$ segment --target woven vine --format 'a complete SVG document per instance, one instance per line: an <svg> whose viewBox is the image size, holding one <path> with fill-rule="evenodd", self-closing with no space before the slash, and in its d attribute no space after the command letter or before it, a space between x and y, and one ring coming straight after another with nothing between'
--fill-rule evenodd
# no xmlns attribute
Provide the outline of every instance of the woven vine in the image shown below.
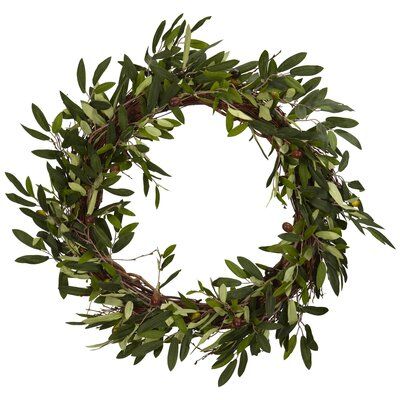
<svg viewBox="0 0 400 400"><path fill-rule="evenodd" d="M33 185L29 176L24 186L11 172L6 175L22 195L10 193L7 198L23 206L19 209L41 229L34 237L17 228L13 232L20 242L45 254L21 256L16 262L37 264L53 258L59 270L59 292L64 299L67 295L88 296L91 305L81 321L71 323L111 330L107 340L98 347L117 342L120 348L117 358L134 357L135 365L151 352L157 357L164 347L168 347L168 366L172 371L179 357L183 362L191 348L216 357L213 368L223 368L218 385L223 385L236 370L240 377L245 370L248 356L271 351L270 338L274 334L287 359L298 343L306 368L311 368L311 352L319 349L303 314L323 315L328 309L310 304L324 295L322 289L326 277L337 295L347 278L347 244L341 235L350 220L363 234L366 230L383 243L392 245L369 214L365 212L358 196L353 190L364 191L360 181L346 182L340 175L349 162L349 152L339 150L338 137L359 148L361 143L347 130L358 125L354 119L326 115L353 111L350 107L327 98L327 88L319 88L322 66L302 65L307 53L298 53L281 62L264 50L257 60L241 64L223 51L208 55L214 45L192 37L209 17L202 19L191 27L179 16L168 29L162 21L155 34L151 48L145 55L146 66L135 64L126 54L120 62L121 70L117 83L101 80L112 58L107 58L97 66L89 87L84 60L78 62L77 81L85 99L78 104L61 91L61 98L65 107L50 124L40 108L32 103L32 111L41 131L22 126L27 133L54 148L34 150L33 154L46 159L50 185ZM234 277L220 277L207 286L198 281L198 288L185 294L167 295L163 288L180 273L175 271L165 279L165 271L174 259L175 245L149 253L157 258L158 280L153 284L136 273L127 271L113 256L131 243L137 224L125 198L134 194L131 189L115 188L123 173L135 165L143 172L143 186L146 197L151 187L155 192L155 206L160 205L160 177L169 175L150 159L148 144L154 141L173 139L171 132L184 122L183 107L203 104L225 117L228 137L246 134L260 149L264 158L274 157L274 164L266 186L272 186L272 196L294 211L293 223L284 222L277 244L260 247L265 252L278 254L279 261L272 267L239 256L236 261L224 261ZM117 199L113 202L103 205L104 191ZM70 284L79 279L81 284Z"/></svg>

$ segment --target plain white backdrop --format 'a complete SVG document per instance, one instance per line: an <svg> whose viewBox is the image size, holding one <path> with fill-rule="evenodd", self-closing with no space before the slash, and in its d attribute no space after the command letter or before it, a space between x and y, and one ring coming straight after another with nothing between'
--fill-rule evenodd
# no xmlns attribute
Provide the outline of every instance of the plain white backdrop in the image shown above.
<svg viewBox="0 0 400 400"><path fill-rule="evenodd" d="M112 55L114 64L106 74L108 80L117 79L117 62L125 53L140 64L160 21L165 18L171 21L183 11L190 24L207 15L214 16L194 37L210 42L225 39L219 49L230 50L232 57L245 61L257 59L264 48L272 54L282 49L281 60L299 51L307 51L309 63L324 65L323 82L329 89L329 97L347 103L357 111L350 115L361 122L354 131L363 144L363 152L352 147L350 164L344 176L347 180L358 179L368 188L362 195L363 206L386 228L386 235L400 247L398 201L398 163L400 142L397 122L400 60L398 49L399 30L397 1L298 1L196 2L174 0L145 2L123 1L15 1L3 3L0 28L1 40L1 178L1 302L0 355L1 377L0 396L4 399L63 399L92 397L99 399L144 397L170 399L181 397L193 399L253 396L306 399L317 396L328 400L340 398L398 399L399 320L398 285L400 278L399 252L381 244L350 227L345 237L349 244L349 281L338 298L329 292L319 304L329 307L331 311L323 317L307 317L321 350L313 354L313 368L306 370L297 351L289 360L283 362L282 351L274 341L272 355L251 358L245 375L218 389L216 384L219 372L210 370L211 359L194 365L195 356L178 365L172 373L168 371L164 356L156 360L150 357L136 367L129 359L116 360L117 346L91 352L86 346L105 340L107 334L64 324L86 309L86 300L74 297L60 298L57 289L57 268L50 262L36 266L15 263L13 259L30 251L12 236L11 228L21 228L33 234L36 229L3 194L13 189L2 172L11 171L24 180L28 173L35 183L46 183L45 162L29 153L42 145L24 133L19 124L35 125L29 106L35 101L51 120L63 107L58 95L60 89L78 101L79 91L75 76L78 60L83 57L91 73L101 60ZM197 280L226 275L223 259L243 255L260 262L273 264L257 247L273 243L282 223L291 216L275 200L266 208L269 192L264 185L273 163L264 160L255 145L245 135L227 139L223 119L200 107L184 110L188 123L175 131L176 140L153 145L153 159L173 176L163 182L171 191L162 193L160 209L155 211L152 200L145 202L140 181L135 175L127 184L136 191L133 200L139 226L136 237L124 254L131 257L178 242L175 265L184 269L169 291L195 288ZM154 275L154 259L148 258L126 267L137 270L151 279Z"/></svg>

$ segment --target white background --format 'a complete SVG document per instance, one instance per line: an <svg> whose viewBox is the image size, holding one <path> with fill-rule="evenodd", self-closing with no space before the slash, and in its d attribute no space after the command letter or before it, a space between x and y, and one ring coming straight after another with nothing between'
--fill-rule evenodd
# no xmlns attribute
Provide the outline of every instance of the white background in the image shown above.
<svg viewBox="0 0 400 400"><path fill-rule="evenodd" d="M148 358L138 366L132 366L130 359L116 360L117 346L93 352L84 346L105 340L107 334L64 324L86 308L85 300L72 297L62 300L57 292L57 270L53 262L33 266L17 264L12 260L30 252L12 236L11 228L21 228L34 235L36 229L3 194L13 189L2 173L10 170L23 180L29 173L35 183L47 183L44 161L33 156L30 151L42 145L24 133L19 123L34 127L30 106L33 101L42 108L50 120L63 108L57 92L61 89L78 101L79 90L74 77L78 61L83 55L90 77L97 63L111 55L114 63L126 53L139 64L160 20L167 18L170 22L182 11L192 25L203 16L212 15L213 19L193 36L208 41L225 39L220 49L231 50L231 56L244 61L256 59L264 48L272 54L282 49L281 60L299 51L308 51L308 62L324 65L323 82L330 88L329 97L351 105L360 124L354 131L362 141L363 152L352 147L350 165L344 176L348 179L360 179L367 188L362 197L365 208L385 227L387 236L399 247L398 178L399 134L398 130L399 58L398 48L399 24L395 1L302 1L193 2L172 0L155 2L113 1L14 1L3 3L0 28L1 40L1 193L2 227L0 241L2 247L0 355L1 375L0 397L11 400L25 398L56 399L85 398L177 398L241 398L245 396L282 397L302 399L319 396L329 400L341 397L371 399L379 398L394 399L398 396L399 323L398 288L400 273L398 252L351 228L345 233L349 244L349 281L339 298L329 292L319 304L328 306L331 311L323 317L308 317L321 350L313 354L313 369L306 370L297 351L288 361L282 361L282 349L273 341L273 354L251 358L246 373L241 379L235 378L219 390L216 385L219 371L210 371L211 359L194 365L195 355L170 373L164 359ZM160 209L155 212L152 201L144 201L141 185L134 175L128 185L136 190L133 200L139 226L136 237L124 255L131 257L178 242L175 265L184 269L170 291L195 288L196 280L226 275L223 259L243 255L260 262L273 264L257 247L274 242L282 222L291 217L275 200L265 208L269 194L264 185L273 163L264 160L253 142L247 143L246 134L230 139L226 138L223 117L212 117L209 108L185 109L187 124L175 132L176 140L152 146L153 159L173 175L164 182L171 191L162 193ZM149 258L129 266L151 278L154 274L154 259ZM106 75L107 80L117 79L115 64Z"/></svg>

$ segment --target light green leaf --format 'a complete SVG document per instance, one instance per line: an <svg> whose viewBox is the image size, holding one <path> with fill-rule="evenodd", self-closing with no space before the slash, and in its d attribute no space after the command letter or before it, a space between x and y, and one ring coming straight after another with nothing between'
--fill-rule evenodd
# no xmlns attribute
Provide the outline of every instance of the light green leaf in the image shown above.
<svg viewBox="0 0 400 400"><path fill-rule="evenodd" d="M79 192L82 196L86 196L86 190L79 184L75 182L69 182L68 184L70 188L74 191Z"/></svg>
<svg viewBox="0 0 400 400"><path fill-rule="evenodd" d="M219 287L219 296L220 300L224 303L226 302L227 294L227 288L225 284L221 284Z"/></svg>
<svg viewBox="0 0 400 400"><path fill-rule="evenodd" d="M328 231L320 231L315 233L316 236L322 239L329 240L335 240L339 238L340 236L340 235L334 232Z"/></svg>
<svg viewBox="0 0 400 400"><path fill-rule="evenodd" d="M293 300L289 300L288 303L288 322L291 326L292 325L296 323L298 319L297 317L296 304Z"/></svg>
<svg viewBox="0 0 400 400"><path fill-rule="evenodd" d="M234 109L230 107L228 107L228 112L235 117L246 121L251 121L254 119L252 118L241 111L240 110Z"/></svg>
<svg viewBox="0 0 400 400"><path fill-rule="evenodd" d="M151 75L147 77L138 85L138 86L135 91L135 96L139 96L152 82L152 77Z"/></svg>
<svg viewBox="0 0 400 400"><path fill-rule="evenodd" d="M259 117L262 118L267 121L271 121L272 119L269 108L267 106L261 105L259 109Z"/></svg>
<svg viewBox="0 0 400 400"><path fill-rule="evenodd" d="M82 109L87 117L97 125L103 126L106 122L104 118L98 114L98 113L95 108L92 107L89 103L82 101L81 102Z"/></svg>
<svg viewBox="0 0 400 400"><path fill-rule="evenodd" d="M191 30L189 25L187 25L185 33L185 37L183 54L182 62L183 60L182 68L184 69L186 68L189 57L190 48L191 38Z"/></svg>
<svg viewBox="0 0 400 400"><path fill-rule="evenodd" d="M131 316L133 311L134 306L132 301L128 301L125 306L124 311L124 316L127 321Z"/></svg>
<svg viewBox="0 0 400 400"><path fill-rule="evenodd" d="M96 316L87 318L82 321L83 323L91 325L91 324L107 322L118 320L122 318L122 313L118 313L111 313L109 314Z"/></svg>

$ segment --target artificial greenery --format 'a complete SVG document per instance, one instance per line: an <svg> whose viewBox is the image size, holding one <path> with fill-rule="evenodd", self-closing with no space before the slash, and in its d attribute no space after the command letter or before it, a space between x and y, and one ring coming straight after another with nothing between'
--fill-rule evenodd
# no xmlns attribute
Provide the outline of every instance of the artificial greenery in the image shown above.
<svg viewBox="0 0 400 400"><path fill-rule="evenodd" d="M63 299L68 295L85 296L98 306L98 310L80 314L83 320L72 323L110 331L107 341L96 347L117 343L120 348L117 358L133 357L136 365L150 352L157 357L164 347L168 348L168 366L172 371L178 359L183 361L192 349L217 357L212 368L222 368L219 385L225 384L236 370L240 377L245 370L249 354L254 355L271 350L270 339L273 335L284 350L284 358L288 358L298 344L306 367L311 368L312 352L319 349L304 314L321 315L327 313L327 308L311 305L313 299L322 297L326 277L337 296L347 278L347 244L341 235L350 220L363 234L366 230L381 242L392 246L370 215L365 212L358 196L352 190L365 190L359 181L346 182L340 175L349 162L349 151L340 151L337 141L338 136L360 149L360 142L347 130L358 125L354 119L325 115L353 110L348 106L327 98L327 88L319 88L321 66L302 64L307 53L298 53L281 62L264 50L257 60L243 63L231 58L223 50L209 57L208 52L220 42L209 44L193 36L209 17L202 19L191 27L179 16L168 29L162 21L145 56L146 66L135 64L126 54L120 62L121 70L117 83L101 80L112 58L101 61L88 83L84 61L80 61L77 70L77 80L85 99L78 104L61 92L64 108L50 124L38 106L32 105L33 114L41 131L22 126L29 135L53 147L32 151L36 156L46 159L51 185L34 185L28 176L24 186L11 172L6 175L21 194L7 194L8 199L23 206L19 209L41 229L33 237L18 228L13 231L16 237L26 245L45 254L21 256L16 262L35 264L54 258L59 270L59 291ZM278 263L271 267L238 256L237 261L224 261L234 277L219 277L208 285L198 282L198 289L168 297L163 291L164 287L178 275L179 269L161 280L174 258L175 245L150 253L157 256L158 280L154 285L138 274L126 271L113 256L126 247L133 239L137 222L124 222L135 215L128 207L132 189L115 187L124 172L135 166L142 170L145 195L154 187L156 208L160 200L160 177L169 175L149 158L149 142L173 139L172 129L184 123L183 107L204 104L225 117L228 137L247 134L266 158L274 157L274 164L266 186L272 185L272 195L284 205L294 207L294 222L283 224L278 243L260 247L264 252L280 254ZM104 191L115 197L115 202L102 204ZM78 279L85 285L72 285Z"/></svg>

